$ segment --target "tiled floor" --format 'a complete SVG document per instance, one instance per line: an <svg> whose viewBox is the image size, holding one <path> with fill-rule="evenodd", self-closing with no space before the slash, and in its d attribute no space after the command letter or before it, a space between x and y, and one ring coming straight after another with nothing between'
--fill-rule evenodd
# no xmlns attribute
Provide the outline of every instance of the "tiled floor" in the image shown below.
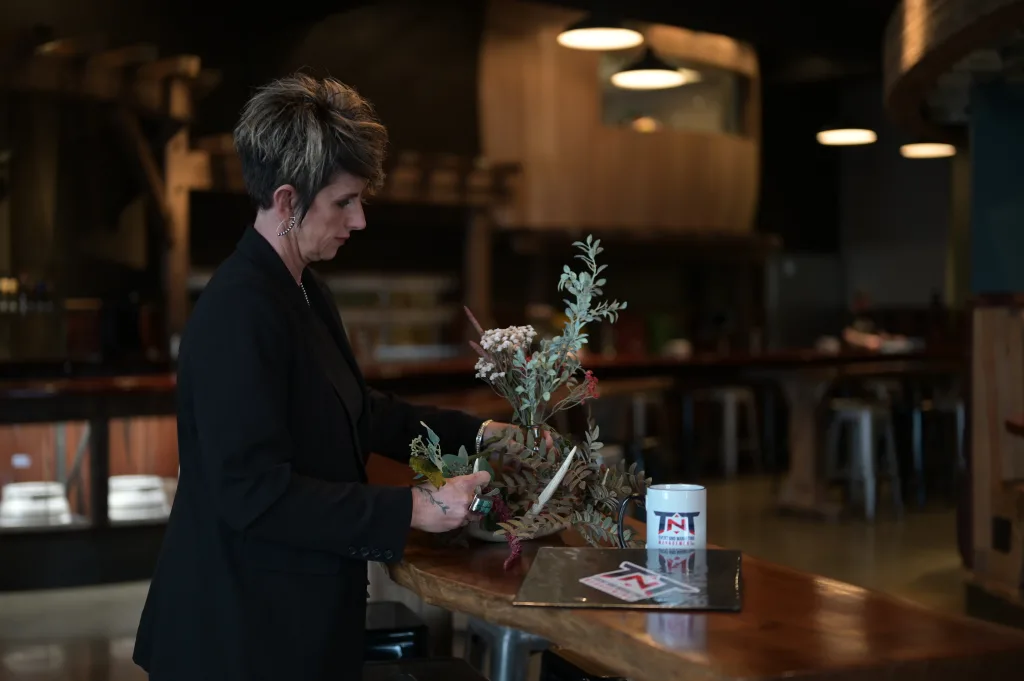
<svg viewBox="0 0 1024 681"><path fill-rule="evenodd" d="M771 509L771 486L762 479L709 486L709 537L714 544L740 548L750 554L851 583L892 593L937 609L963 612L963 592L951 510L909 512L901 521L892 518L883 511L873 526L857 520L835 524L776 515ZM82 589L0 595L0 680L53 681L143 681L146 676L131 663L131 655L135 630L147 586L144 582Z"/></svg>

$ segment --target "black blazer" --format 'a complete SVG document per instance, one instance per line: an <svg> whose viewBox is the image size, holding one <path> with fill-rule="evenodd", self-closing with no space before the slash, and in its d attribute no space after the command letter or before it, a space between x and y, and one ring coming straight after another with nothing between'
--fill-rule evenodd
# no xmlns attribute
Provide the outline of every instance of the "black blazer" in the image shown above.
<svg viewBox="0 0 1024 681"><path fill-rule="evenodd" d="M358 679L361 669L368 561L394 562L401 558L411 522L411 489L368 485L364 465L370 450L407 462L410 441L423 431L420 420L429 424L453 452L462 444L471 449L481 420L456 412L414 407L366 387L329 294L308 268L303 277L310 305L269 243L251 226L205 288L191 315L181 343L178 366L178 424L180 480L157 565L139 627L133 659L156 681L298 681Z"/></svg>

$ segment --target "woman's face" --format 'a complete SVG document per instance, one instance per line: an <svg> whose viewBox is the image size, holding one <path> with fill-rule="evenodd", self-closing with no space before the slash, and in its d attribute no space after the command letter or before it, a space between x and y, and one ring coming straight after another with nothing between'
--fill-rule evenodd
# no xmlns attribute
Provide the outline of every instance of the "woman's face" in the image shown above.
<svg viewBox="0 0 1024 681"><path fill-rule="evenodd" d="M345 243L352 232L365 229L366 225L361 196L366 186L366 181L346 172L341 172L315 196L304 218L294 231L301 256L307 263L333 259L339 247Z"/></svg>

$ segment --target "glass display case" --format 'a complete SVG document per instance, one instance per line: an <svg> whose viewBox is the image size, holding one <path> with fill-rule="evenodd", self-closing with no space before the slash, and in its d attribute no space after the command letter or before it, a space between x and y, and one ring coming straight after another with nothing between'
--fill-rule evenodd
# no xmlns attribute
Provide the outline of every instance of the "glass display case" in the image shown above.
<svg viewBox="0 0 1024 681"><path fill-rule="evenodd" d="M94 523L94 506L92 502L91 423L84 421L16 424L0 426L0 531L28 531L48 528L83 529ZM171 416L142 416L110 420L107 459L107 519L110 524L166 522L177 485L178 469L175 418Z"/></svg>
<svg viewBox="0 0 1024 681"><path fill-rule="evenodd" d="M110 423L108 498L108 517L111 524L120 524L136 522L166 522L177 486L179 466L178 459L176 420L173 416L114 418Z"/></svg>
<svg viewBox="0 0 1024 681"><path fill-rule="evenodd" d="M88 422L62 422L51 424L16 424L0 426L0 532L21 529L60 527L64 528L87 527L91 523L89 445Z"/></svg>

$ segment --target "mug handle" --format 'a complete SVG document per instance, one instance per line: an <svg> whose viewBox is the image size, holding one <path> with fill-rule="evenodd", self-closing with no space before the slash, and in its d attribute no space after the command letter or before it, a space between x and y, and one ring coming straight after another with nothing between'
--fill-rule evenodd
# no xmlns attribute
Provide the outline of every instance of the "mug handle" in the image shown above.
<svg viewBox="0 0 1024 681"><path fill-rule="evenodd" d="M630 501L636 500L641 505L645 505L645 496L637 494L633 494L626 497L620 502L618 512L618 537L619 547L625 549L627 546L624 538L624 522L626 515L626 511Z"/></svg>

